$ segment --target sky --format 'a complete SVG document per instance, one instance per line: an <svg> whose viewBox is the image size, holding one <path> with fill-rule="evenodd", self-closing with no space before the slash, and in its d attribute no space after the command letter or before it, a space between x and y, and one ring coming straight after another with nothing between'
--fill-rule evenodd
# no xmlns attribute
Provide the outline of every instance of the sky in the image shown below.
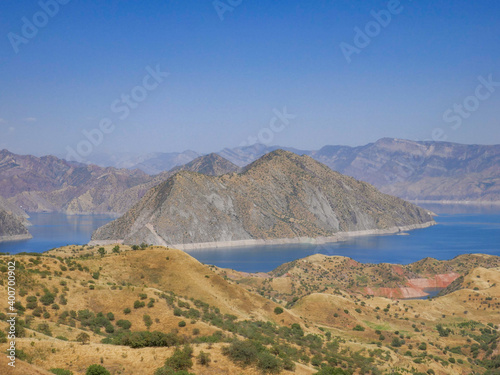
<svg viewBox="0 0 500 375"><path fill-rule="evenodd" d="M500 100L500 2L493 0L474 2L465 0L317 1L313 2L246 0L187 1L55 0L3 0L0 14L0 146L16 153L70 155L86 160L93 153L121 153L178 152L188 149L205 152L258 143L316 150L327 144L362 145L383 137L485 144L500 144L498 107Z"/></svg>

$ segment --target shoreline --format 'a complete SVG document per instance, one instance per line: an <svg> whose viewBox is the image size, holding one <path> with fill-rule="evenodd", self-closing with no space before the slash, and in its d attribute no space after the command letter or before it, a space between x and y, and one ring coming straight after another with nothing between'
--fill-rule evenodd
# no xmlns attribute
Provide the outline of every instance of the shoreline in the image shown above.
<svg viewBox="0 0 500 375"><path fill-rule="evenodd" d="M301 237L274 239L267 240L263 239L252 239L225 241L179 244L165 244L164 246L178 249L183 251L213 249L233 247L268 246L269 245L294 244L304 244L319 245L336 242L345 241L350 238L374 235L383 235L400 233L416 229L421 229L436 225L436 221L430 221L425 223L382 229L360 230L361 231L341 232L333 236L310 238L312 237ZM87 245L108 245L117 243L122 244L124 240L92 240Z"/></svg>
<svg viewBox="0 0 500 375"><path fill-rule="evenodd" d="M9 242L16 241L27 240L33 238L31 234L21 234L17 235L5 236L0 236L0 243L3 242Z"/></svg>
<svg viewBox="0 0 500 375"><path fill-rule="evenodd" d="M454 205L470 205L474 206L474 205L478 206L495 205L500 205L500 201L487 201L481 200L477 201L461 200L421 200L417 199L415 200L407 200L407 201L416 205L423 204L431 204Z"/></svg>

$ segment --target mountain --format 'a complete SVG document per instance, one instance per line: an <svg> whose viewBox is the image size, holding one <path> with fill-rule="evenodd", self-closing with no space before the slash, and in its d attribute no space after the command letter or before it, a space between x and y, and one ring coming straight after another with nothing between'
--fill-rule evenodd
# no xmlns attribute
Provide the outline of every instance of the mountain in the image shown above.
<svg viewBox="0 0 500 375"><path fill-rule="evenodd" d="M380 193L372 186L336 172L307 156L299 156L288 151L276 150L262 157L245 168L240 174L234 173L216 177L191 172L181 171L153 188L123 216L98 229L92 236L93 243L121 240L126 243L183 244L211 243L220 246L229 241L297 239L303 237L313 238L334 236L345 232L362 231L397 230L402 227L431 225L434 221L428 212L401 199Z"/></svg>
<svg viewBox="0 0 500 375"><path fill-rule="evenodd" d="M228 173L237 172L241 169L239 167L228 160L215 153L212 153L207 155L201 156L186 164L181 166L176 167L170 170L170 174L176 173L180 171L190 171L207 175L214 176L219 176Z"/></svg>
<svg viewBox="0 0 500 375"><path fill-rule="evenodd" d="M227 173L238 171L238 167L227 160L216 154L210 154L201 156L184 165L173 168L171 171L162 172L155 176L153 176L147 181L127 189L119 194L116 194L109 197L107 203L110 211L117 213L124 213L142 198L148 190L166 180L179 171L190 171L213 176L218 176Z"/></svg>
<svg viewBox="0 0 500 375"><path fill-rule="evenodd" d="M328 145L318 150L303 150L258 144L250 146L223 149L216 153L239 167L244 167L266 154L278 149L283 149L302 155L308 155L339 172L372 184L383 192L409 200L440 201L475 201L496 202L500 201L500 145L466 145L447 142L424 141L420 142L391 138L384 138L373 143L356 147L333 145ZM192 151L186 151L182 153L155 153L127 158L123 155L105 158L96 156L96 160L106 165L133 169L138 168L150 174L160 173L190 162L200 155Z"/></svg>
<svg viewBox="0 0 500 375"><path fill-rule="evenodd" d="M22 211L14 209L11 204L10 204L1 197L0 198L0 242L2 241L19 240L32 238L28 231L26 227L28 223L26 219L26 215Z"/></svg>
<svg viewBox="0 0 500 375"><path fill-rule="evenodd" d="M45 156L40 158L28 155L17 155L3 149L0 153L0 195L16 206L30 212L56 211L72 213L108 213L113 211L107 203L112 198L121 199L121 193L130 188L151 179L152 177L141 171L111 168L104 168L93 165L86 165L75 163L71 163L53 156Z"/></svg>
<svg viewBox="0 0 500 375"><path fill-rule="evenodd" d="M238 147L230 149L226 148L219 152L218 153L219 155L235 164L240 167L243 167L249 164L268 153L280 149L292 152L299 155L308 154L312 151L301 150L293 148L282 147L278 146L269 146L257 143L250 146Z"/></svg>
<svg viewBox="0 0 500 375"><path fill-rule="evenodd" d="M500 145L468 145L445 142L418 142L389 138L385 138L373 143L358 147L336 146L326 146L319 150L311 153L312 157L333 169L361 180L371 183L385 193L397 196L407 200L456 201L500 201Z"/></svg>
<svg viewBox="0 0 500 375"><path fill-rule="evenodd" d="M217 175L239 170L237 166L215 154L201 156L186 165L177 168L172 172L163 172L155 176L150 176L139 170L120 169L109 167L102 167L69 162L52 156L40 157L17 155L3 149L0 153L0 196L5 197L10 205L9 210L19 209L18 215L22 215L22 209L31 212L55 211L73 214L92 213L106 213L121 214L125 212L134 204L152 187L166 180L178 170L189 170L212 175Z"/></svg>

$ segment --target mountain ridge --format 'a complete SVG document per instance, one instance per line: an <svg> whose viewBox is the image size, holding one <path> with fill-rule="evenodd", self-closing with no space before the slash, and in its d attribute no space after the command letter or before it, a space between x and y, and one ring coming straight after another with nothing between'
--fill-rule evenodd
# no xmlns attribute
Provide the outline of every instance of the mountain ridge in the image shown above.
<svg viewBox="0 0 500 375"><path fill-rule="evenodd" d="M122 217L98 229L92 236L93 243L118 240L130 243L174 244L179 245L214 243L222 244L234 241L265 240L329 237L356 231L391 230L401 227L430 225L434 222L428 212L398 198L379 193L373 186L336 172L307 156L299 156L288 151L276 150L259 159L238 173L232 173L219 176L208 176L193 172L181 171L153 188Z"/></svg>

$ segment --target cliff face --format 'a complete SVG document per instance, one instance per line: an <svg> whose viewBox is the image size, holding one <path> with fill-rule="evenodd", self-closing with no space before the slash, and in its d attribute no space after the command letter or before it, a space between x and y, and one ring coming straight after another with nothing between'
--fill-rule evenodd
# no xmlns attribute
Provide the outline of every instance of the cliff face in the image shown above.
<svg viewBox="0 0 500 375"><path fill-rule="evenodd" d="M93 241L114 240L123 240L127 243L182 244L258 239L275 239L305 237L328 237L343 232L384 229L433 222L432 218L427 211L395 197L382 194L371 185L340 174L307 156L301 156L282 150L277 150L266 155L248 166L239 174L234 173L215 177L189 172L180 172L152 189L122 217L98 229L92 236Z"/></svg>
<svg viewBox="0 0 500 375"><path fill-rule="evenodd" d="M3 241L18 240L32 238L26 227L27 220L24 213L18 210L13 210L11 206L4 199L0 197L0 242Z"/></svg>

